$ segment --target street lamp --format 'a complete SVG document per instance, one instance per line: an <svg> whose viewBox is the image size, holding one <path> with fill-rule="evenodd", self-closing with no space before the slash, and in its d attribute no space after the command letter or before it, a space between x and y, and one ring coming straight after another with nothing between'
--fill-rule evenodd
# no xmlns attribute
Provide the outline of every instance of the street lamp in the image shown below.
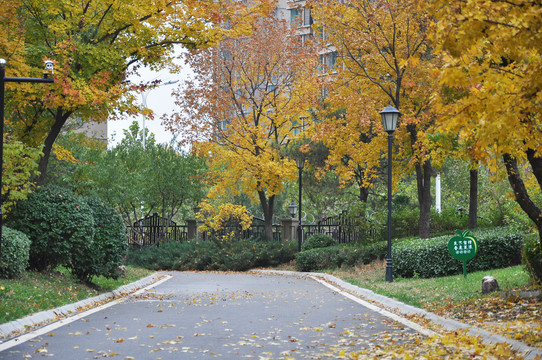
<svg viewBox="0 0 542 360"><path fill-rule="evenodd" d="M180 81L178 80L171 80L164 83L161 83L149 89L142 92L142 102L145 108L147 108L147 97L151 90L161 86L171 85L176 83ZM146 115L143 114L142 126L143 136L143 149L145 149L146 139L146 129L145 125Z"/></svg>
<svg viewBox="0 0 542 360"><path fill-rule="evenodd" d="M391 199L392 189L392 152L393 134L396 129L398 117L399 117L400 113L397 109L390 105L388 105L385 109L380 112L384 129L388 134L388 229L387 248L386 271L385 280L388 282L393 282L393 273L391 253L392 244L391 243L392 221L392 203Z"/></svg>
<svg viewBox="0 0 542 360"><path fill-rule="evenodd" d="M288 209L292 219L295 217L297 210L297 206L293 201L288 207Z"/></svg>
<svg viewBox="0 0 542 360"><path fill-rule="evenodd" d="M303 239L302 220L302 172L305 162L304 154L300 153L296 159L296 164L298 168L299 172L299 195L298 224L298 251L301 251L301 247Z"/></svg>
<svg viewBox="0 0 542 360"><path fill-rule="evenodd" d="M5 59L0 58L0 189L2 188L3 178L2 179L3 165L3 149L4 127L5 83L10 82L21 83L25 82L34 83L53 83L55 79L47 77L54 74L53 62L50 60L44 60L44 67L43 78L30 78L8 77L5 76L5 69L7 63ZM2 201L0 195L0 257L1 259L2 231L2 220L3 216L2 209Z"/></svg>

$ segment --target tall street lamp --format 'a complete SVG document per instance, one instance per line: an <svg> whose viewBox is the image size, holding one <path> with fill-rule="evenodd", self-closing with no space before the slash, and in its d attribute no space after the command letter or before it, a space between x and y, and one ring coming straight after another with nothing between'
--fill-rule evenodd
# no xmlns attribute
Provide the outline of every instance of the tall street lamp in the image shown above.
<svg viewBox="0 0 542 360"><path fill-rule="evenodd" d="M393 134L396 129L398 117L399 117L400 113L397 109L390 105L388 105L385 109L380 112L382 119L382 123L386 132L388 133L388 227L387 248L386 271L385 280L388 282L393 282L393 273L391 253L392 246L391 242L392 222L392 196L391 198L392 190L392 152Z"/></svg>
<svg viewBox="0 0 542 360"><path fill-rule="evenodd" d="M26 82L33 83L53 83L55 79L47 77L54 74L53 63L50 59L44 62L44 78L30 78L8 77L5 76L5 69L7 63L5 59L0 58L0 189L2 188L3 178L2 179L3 165L3 154L4 122L5 83L8 82L22 83ZM2 206L2 201L0 195L0 259L2 253L1 249L2 241L2 223L3 219Z"/></svg>
<svg viewBox="0 0 542 360"><path fill-rule="evenodd" d="M298 218L298 251L301 251L301 247L303 239L302 220L302 172L305 162L304 156L300 153L296 159L296 163L299 171L299 196L298 203L299 201Z"/></svg>
<svg viewBox="0 0 542 360"><path fill-rule="evenodd" d="M142 102L145 108L147 108L147 98L151 90L156 88L158 87L175 84L176 83L180 81L178 80L171 80L164 83L159 84L147 90L142 93ZM143 135L143 139L142 146L143 144L143 149L145 149L146 141L146 127L145 125L146 115L143 114L142 125Z"/></svg>

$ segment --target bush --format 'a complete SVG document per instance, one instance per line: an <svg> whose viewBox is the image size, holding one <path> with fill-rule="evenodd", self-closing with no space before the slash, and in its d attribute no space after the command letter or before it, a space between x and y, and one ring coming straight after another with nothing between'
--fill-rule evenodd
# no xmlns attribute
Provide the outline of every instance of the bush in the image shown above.
<svg viewBox="0 0 542 360"><path fill-rule="evenodd" d="M266 242L247 239L222 242L216 241L192 241L182 242L166 241L159 246L140 249L129 249L127 257L127 263L153 270L219 270L244 271L256 267L264 267L273 266L290 261L294 258L294 254L297 248L295 242Z"/></svg>
<svg viewBox="0 0 542 360"><path fill-rule="evenodd" d="M300 252L296 256L296 269L299 271L311 271L337 268L343 266L348 266L353 267L359 265L371 263L373 261L385 258L387 253L387 242L378 242L361 246L354 244L339 245L325 248L318 248Z"/></svg>
<svg viewBox="0 0 542 360"><path fill-rule="evenodd" d="M114 209L96 198L89 197L85 199L91 210L94 221L96 225L94 237L90 247L83 249L89 252L83 252L77 248L73 249L71 261L71 271L78 279L89 282L93 276L103 276L107 278L118 278L118 268L123 262L127 246L127 237L126 232L122 218Z"/></svg>
<svg viewBox="0 0 542 360"><path fill-rule="evenodd" d="M461 261L454 259L450 254L448 248L448 242L453 235L421 240L403 241L393 246L392 251L394 274L404 277L418 276L424 278L440 277L462 273L463 266ZM467 261L467 268L469 272L486 270L511 266L521 264L521 250L523 237L509 228L498 228L488 230L472 232L478 240L478 254L471 260Z"/></svg>
<svg viewBox="0 0 542 360"><path fill-rule="evenodd" d="M522 260L525 268L530 275L532 280L539 283L542 282L542 248L540 244L540 240L536 233L525 237L522 255Z"/></svg>
<svg viewBox="0 0 542 360"><path fill-rule="evenodd" d="M94 237L94 221L91 209L83 199L75 195L71 191L55 186L41 188L29 195L27 199L18 203L15 209L9 213L5 222L11 227L25 233L31 239L29 262L30 267L40 271L60 265L72 266L72 254L76 253L78 257L91 253L92 242Z"/></svg>
<svg viewBox="0 0 542 360"><path fill-rule="evenodd" d="M2 239L0 265L0 278L14 278L23 273L28 266L30 243L30 241L26 235L19 231L5 227L2 227Z"/></svg>
<svg viewBox="0 0 542 360"><path fill-rule="evenodd" d="M301 249L303 251L319 248L323 248L331 246L334 246L338 244L338 242L330 236L322 233L318 233L308 236L307 238L303 243Z"/></svg>

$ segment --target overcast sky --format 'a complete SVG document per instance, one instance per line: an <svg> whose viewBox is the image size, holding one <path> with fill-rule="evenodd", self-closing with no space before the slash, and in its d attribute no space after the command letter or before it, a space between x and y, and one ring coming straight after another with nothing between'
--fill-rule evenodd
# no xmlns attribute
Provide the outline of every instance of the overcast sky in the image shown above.
<svg viewBox="0 0 542 360"><path fill-rule="evenodd" d="M163 83L169 81L180 80L176 84L160 86L149 91L147 98L147 107L154 111L154 120L147 118L145 120L145 126L147 130L154 134L158 143L169 143L174 135L170 132L166 131L159 118L164 114L172 113L175 108L174 99L171 95L171 92L184 82L190 76L191 72L189 69L185 69L181 74L171 74L166 70L158 72L153 72L147 68L140 71L140 77L131 77L130 80L137 83L142 82L149 82L158 78ZM123 131L129 127L133 121L137 121L142 129L143 115L127 117L125 120L108 120L108 132L109 146L113 147L121 141L124 136ZM139 103L142 103L141 95L138 95Z"/></svg>

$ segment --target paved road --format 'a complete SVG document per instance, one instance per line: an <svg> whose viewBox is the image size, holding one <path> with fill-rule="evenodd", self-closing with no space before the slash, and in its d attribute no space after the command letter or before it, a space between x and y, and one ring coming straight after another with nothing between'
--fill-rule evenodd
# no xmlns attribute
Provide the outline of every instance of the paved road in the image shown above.
<svg viewBox="0 0 542 360"><path fill-rule="evenodd" d="M89 315L18 345L0 352L0 359L20 359L50 357L61 359L93 359L105 357L124 359L303 359L337 358L343 349L346 353L364 348L371 348L384 338L407 339L414 331L335 292L310 278L267 274L225 273L186 273L171 273L172 278L141 295L128 297L125 301Z"/></svg>

